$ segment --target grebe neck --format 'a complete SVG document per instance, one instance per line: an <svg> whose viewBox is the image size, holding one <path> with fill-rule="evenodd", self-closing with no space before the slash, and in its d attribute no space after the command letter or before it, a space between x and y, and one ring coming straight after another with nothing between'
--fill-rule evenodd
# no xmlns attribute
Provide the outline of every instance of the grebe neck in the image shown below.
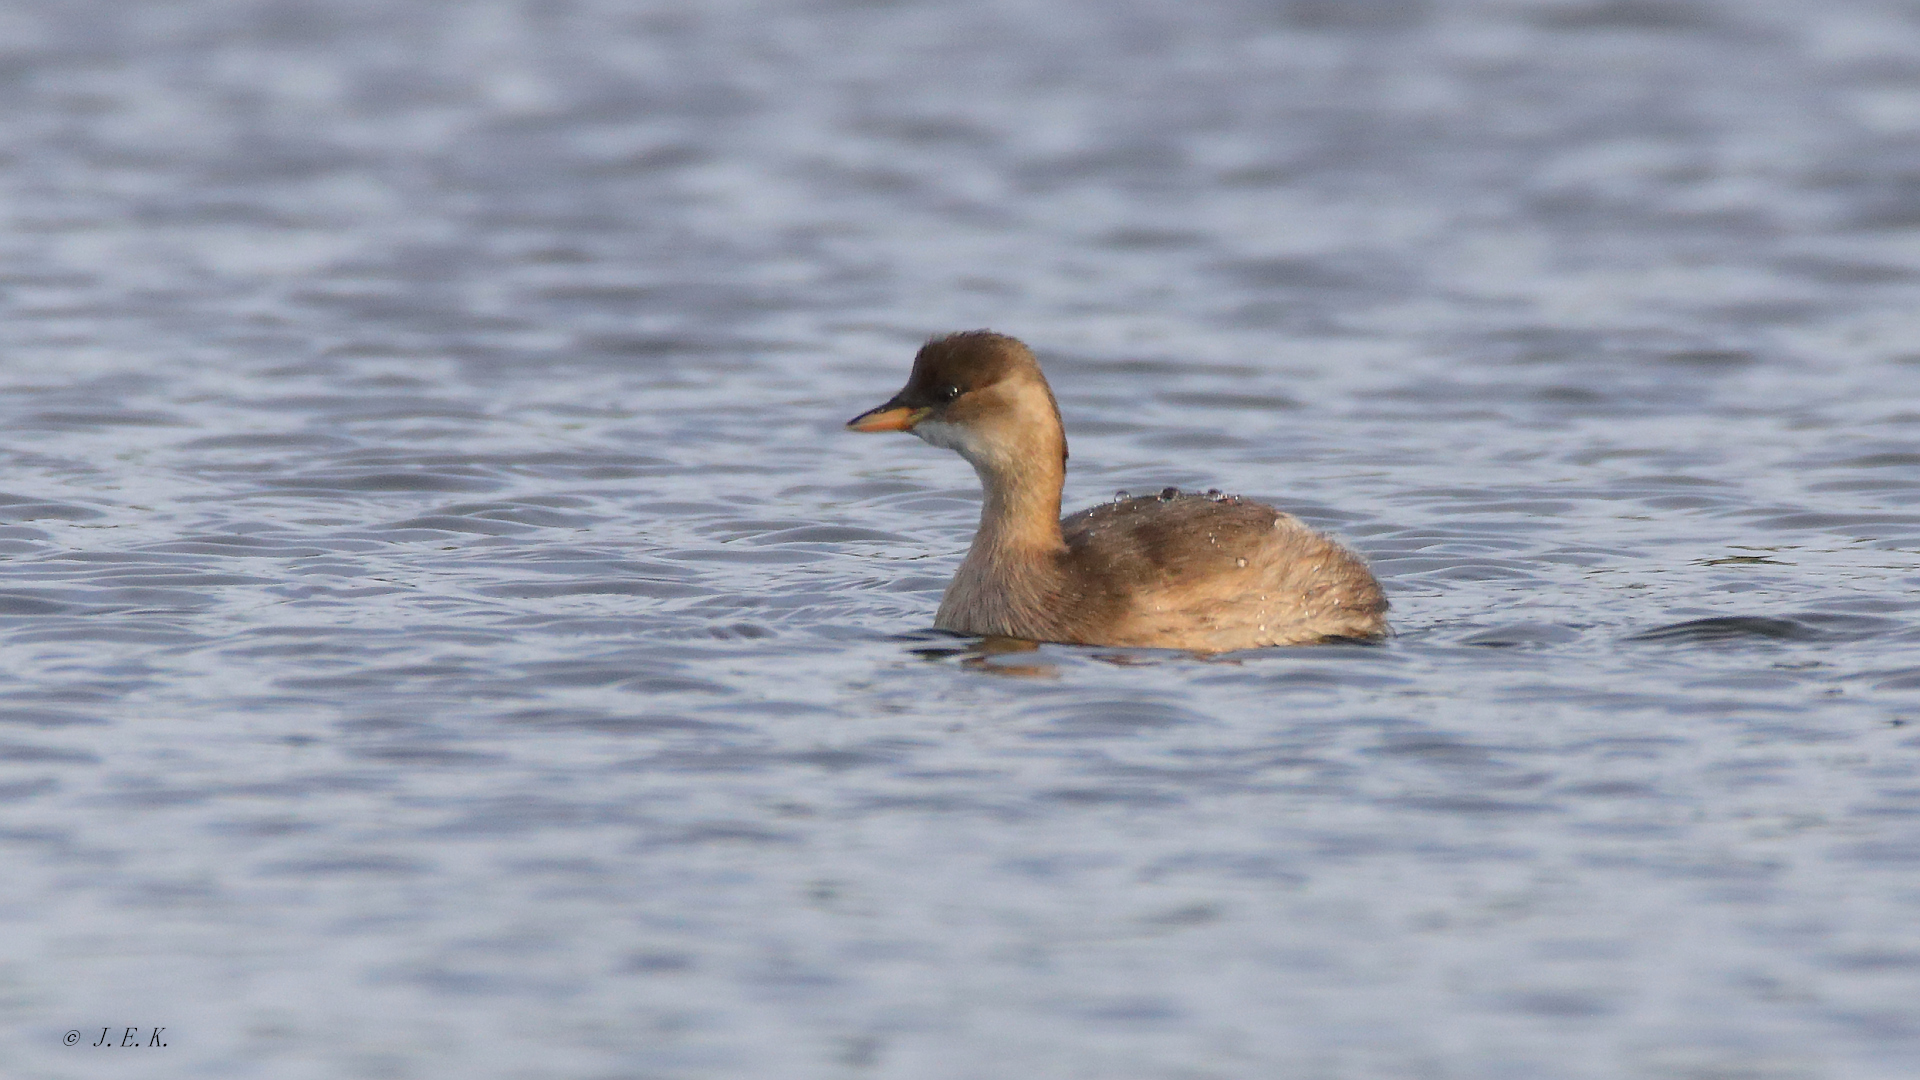
<svg viewBox="0 0 1920 1080"><path fill-rule="evenodd" d="M1064 464L1055 453L1036 456L1021 456L1009 461L974 463L984 488L979 528L973 546L973 552L1016 556L1059 551L1065 547L1060 524Z"/></svg>

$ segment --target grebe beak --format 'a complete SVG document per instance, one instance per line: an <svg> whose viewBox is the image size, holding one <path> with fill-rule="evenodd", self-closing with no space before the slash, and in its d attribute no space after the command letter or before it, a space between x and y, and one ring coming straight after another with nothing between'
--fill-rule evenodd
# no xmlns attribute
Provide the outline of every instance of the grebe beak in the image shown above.
<svg viewBox="0 0 1920 1080"><path fill-rule="evenodd" d="M875 432L908 431L933 411L931 407L913 407L889 402L849 420L846 426L849 430L860 432Z"/></svg>

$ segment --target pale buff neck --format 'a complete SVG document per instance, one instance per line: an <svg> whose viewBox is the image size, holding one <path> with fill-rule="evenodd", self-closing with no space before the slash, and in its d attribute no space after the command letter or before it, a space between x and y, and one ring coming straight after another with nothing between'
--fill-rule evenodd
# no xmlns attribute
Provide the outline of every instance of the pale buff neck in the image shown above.
<svg viewBox="0 0 1920 1080"><path fill-rule="evenodd" d="M1057 551L1065 547L1060 526L1061 495L1065 469L1056 444L1030 447L1032 452L1013 455L1010 460L988 463L974 462L984 488L980 524L970 556L1026 556Z"/></svg>
<svg viewBox="0 0 1920 1080"><path fill-rule="evenodd" d="M1014 381L989 388L970 415L921 422L912 431L927 442L959 452L975 468L984 489L980 526L968 558L969 563L998 562L1003 557L1032 559L1036 554L1056 552L1065 548L1059 522L1066 442L1058 413L1045 382L1037 378L1027 381Z"/></svg>
<svg viewBox="0 0 1920 1080"><path fill-rule="evenodd" d="M1043 382L999 389L989 406L956 424L920 424L914 431L928 441L960 452L974 467L984 487L980 525L969 550L942 599L935 625L960 632L1055 640L1060 632L1054 621L1061 584L1056 556L1066 550L1059 519L1066 447L1057 412Z"/></svg>

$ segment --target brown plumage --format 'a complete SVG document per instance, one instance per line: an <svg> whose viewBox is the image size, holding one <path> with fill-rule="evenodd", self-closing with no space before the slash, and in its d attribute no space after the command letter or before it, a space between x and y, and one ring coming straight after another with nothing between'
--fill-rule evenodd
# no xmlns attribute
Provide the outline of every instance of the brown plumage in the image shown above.
<svg viewBox="0 0 1920 1080"><path fill-rule="evenodd" d="M936 615L935 626L963 633L1100 645L1162 647L1210 652L1341 639L1374 640L1386 635L1386 596L1358 556L1284 512L1240 498L1168 492L1095 507L1059 520L1067 447L1057 405L1031 351L1016 339L984 330L936 337L920 350L907 385L887 403L852 420L848 426L857 431L910 431L929 443L959 451L978 471L985 489L980 528Z"/></svg>

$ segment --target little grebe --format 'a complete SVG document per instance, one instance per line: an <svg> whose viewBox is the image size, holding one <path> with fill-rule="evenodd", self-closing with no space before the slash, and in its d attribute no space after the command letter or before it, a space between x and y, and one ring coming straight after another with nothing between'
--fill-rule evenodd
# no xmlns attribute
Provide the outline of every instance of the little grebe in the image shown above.
<svg viewBox="0 0 1920 1080"><path fill-rule="evenodd" d="M1387 600L1360 557L1286 513L1240 498L1177 492L1121 500L1059 518L1067 448L1057 404L1031 350L1013 337L974 330L933 339L918 352L907 385L888 402L848 422L855 432L908 431L930 444L955 450L974 466L984 486L980 527L935 616L936 627L966 634L1113 646L1163 647L1211 652L1342 639L1373 640L1385 636Z"/></svg>

